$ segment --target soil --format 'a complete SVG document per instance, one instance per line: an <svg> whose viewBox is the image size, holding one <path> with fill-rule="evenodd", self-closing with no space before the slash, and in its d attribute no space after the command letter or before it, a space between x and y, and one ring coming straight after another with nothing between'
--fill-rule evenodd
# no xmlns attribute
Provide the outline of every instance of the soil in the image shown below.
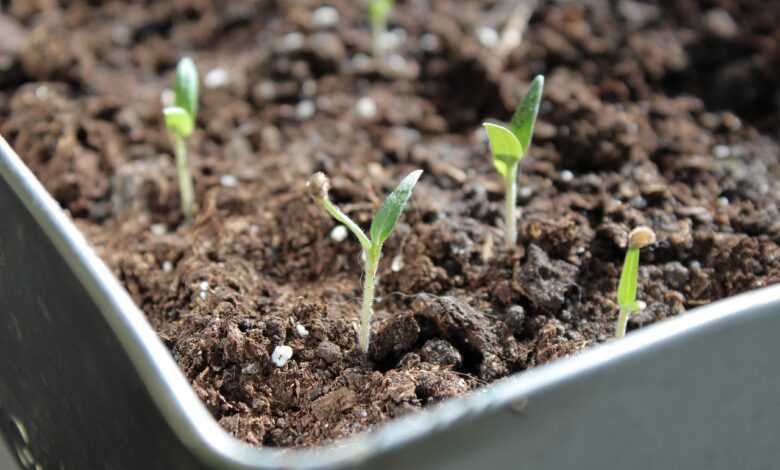
<svg viewBox="0 0 780 470"><path fill-rule="evenodd" d="M681 313L692 307L780 281L780 90L780 3L756 0L543 2L536 6L518 47L505 48L493 33L521 16L524 3L452 0L400 0L389 21L395 44L382 60L372 60L365 12L361 2L329 0L338 13L337 21L315 1L244 1L188 0L140 2L9 0L0 2L0 130L85 234L141 308L216 419L230 432L254 446L305 446L329 442L612 338L617 311L615 292L628 231L641 223L655 228L659 242L642 252L639 293L647 308L631 317L629 330ZM370 356L357 354L355 329L360 291L361 256L356 240L331 235L336 223L308 201L303 183L316 170L331 176L333 201L365 227L383 198L405 174L418 167L425 171L399 226L384 248ZM502 186L491 164L480 122L486 118L507 119L535 74L548 78L534 142L519 176L519 241L514 250L502 250ZM181 220L170 141L161 121L161 108L179 56L193 55L204 81L197 130L188 143L200 210L192 224ZM274 347L285 344L293 348L293 358L281 368L269 360Z"/></svg>

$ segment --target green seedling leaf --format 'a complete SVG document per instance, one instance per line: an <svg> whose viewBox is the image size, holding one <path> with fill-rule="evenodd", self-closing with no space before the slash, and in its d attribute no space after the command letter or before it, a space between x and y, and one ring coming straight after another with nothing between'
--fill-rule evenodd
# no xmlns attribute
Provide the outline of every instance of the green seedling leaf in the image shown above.
<svg viewBox="0 0 780 470"><path fill-rule="evenodd" d="M487 133L493 158L493 163L497 170L501 175L506 177L509 173L511 167L518 163L524 154L522 145L515 134L509 129L499 124L487 122L483 124Z"/></svg>
<svg viewBox="0 0 780 470"><path fill-rule="evenodd" d="M394 0L370 0L369 8L369 12L372 24L376 25L385 23L388 16L394 4Z"/></svg>
<svg viewBox="0 0 780 470"><path fill-rule="evenodd" d="M175 105L185 110L191 117L191 121L195 123L198 110L198 92L199 88L198 73L195 64L188 56L179 61L176 69L175 90Z"/></svg>
<svg viewBox="0 0 780 470"><path fill-rule="evenodd" d="M405 177L398 186L386 199L374 217L370 229L370 234L371 240L374 245L381 245L390 235L394 229L399 218L407 202L411 195L413 189L422 173L422 170L416 170Z"/></svg>
<svg viewBox="0 0 780 470"><path fill-rule="evenodd" d="M539 109L544 83L544 76L538 75L532 82L526 95L512 117L510 127L525 151L530 148L534 128Z"/></svg>
<svg viewBox="0 0 780 470"><path fill-rule="evenodd" d="M165 107L163 111L166 126L171 132L183 138L189 137L193 130L193 121L188 112L182 108L177 106Z"/></svg>
<svg viewBox="0 0 780 470"><path fill-rule="evenodd" d="M629 248L627 252L618 287L618 303L621 308L631 311L636 308L636 302L637 282L640 252L640 248Z"/></svg>

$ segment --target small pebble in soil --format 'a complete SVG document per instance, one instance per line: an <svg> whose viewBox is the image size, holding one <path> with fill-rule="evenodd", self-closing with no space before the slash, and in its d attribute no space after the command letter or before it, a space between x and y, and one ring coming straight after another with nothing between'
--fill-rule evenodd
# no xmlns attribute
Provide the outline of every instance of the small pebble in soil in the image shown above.
<svg viewBox="0 0 780 470"><path fill-rule="evenodd" d="M49 88L44 85L42 85L37 87L35 91L35 95L38 100L43 101L47 100L49 95Z"/></svg>
<svg viewBox="0 0 780 470"><path fill-rule="evenodd" d="M488 27L480 27L477 31L477 37L481 45L487 48L493 48L498 44L499 40L499 36L496 30L492 28Z"/></svg>
<svg viewBox="0 0 780 470"><path fill-rule="evenodd" d="M322 28L326 28L334 26L338 23L340 19L338 10L330 6L322 6L315 10L312 15L312 21L315 27Z"/></svg>
<svg viewBox="0 0 780 470"><path fill-rule="evenodd" d="M116 45L121 46L125 46L130 45L132 41L133 33L130 28L130 27L124 24L117 24L112 26L110 34L112 40Z"/></svg>
<svg viewBox="0 0 780 470"><path fill-rule="evenodd" d="M165 89L161 92L160 99L161 103L163 107L172 106L175 102L175 92L170 89Z"/></svg>
<svg viewBox="0 0 780 470"><path fill-rule="evenodd" d="M370 56L364 53L356 53L350 60L350 64L353 69L359 72L364 72L369 71L372 67L372 60Z"/></svg>
<svg viewBox="0 0 780 470"><path fill-rule="evenodd" d="M525 321L526 317L525 312L523 307L519 305L513 305L507 310L505 320L504 320L506 324L514 334L518 335L522 334L525 328Z"/></svg>
<svg viewBox="0 0 780 470"><path fill-rule="evenodd" d="M405 75L408 71L408 64L406 59L402 56L398 54L394 54L389 56L387 60L387 64L391 72L395 74L400 76Z"/></svg>
<svg viewBox="0 0 780 470"><path fill-rule="evenodd" d="M690 277L689 270L678 261L668 262L664 267L664 280L668 286L674 289L679 290L683 289L689 281Z"/></svg>
<svg viewBox="0 0 780 470"><path fill-rule="evenodd" d="M153 235L160 236L164 235L167 233L167 229L165 225L163 224L153 224L150 228L151 231Z"/></svg>
<svg viewBox="0 0 780 470"><path fill-rule="evenodd" d="M221 87L225 85L229 82L230 78L229 73L224 69L220 68L216 68L208 71L204 78L203 82L205 87L208 88L213 89Z"/></svg>
<svg viewBox="0 0 780 470"><path fill-rule="evenodd" d="M310 97L316 95L317 91L317 84L315 80L305 80L301 88L301 91L304 96L308 96Z"/></svg>
<svg viewBox="0 0 780 470"><path fill-rule="evenodd" d="M265 101L272 101L276 96L276 87L272 81L264 81L257 84L254 89L254 93L255 97Z"/></svg>
<svg viewBox="0 0 780 470"><path fill-rule="evenodd" d="M357 102L355 108L357 113L360 118L367 119L371 119L375 117L377 113L377 107L375 101L370 97L361 97Z"/></svg>
<svg viewBox="0 0 780 470"><path fill-rule="evenodd" d="M333 109L333 105L334 101L333 99L327 96L318 96L315 101L317 109L319 109L327 112Z"/></svg>
<svg viewBox="0 0 780 470"><path fill-rule="evenodd" d="M530 198L532 196L533 192L532 188L528 186L524 186L519 189L519 195L521 199L526 200Z"/></svg>
<svg viewBox="0 0 780 470"><path fill-rule="evenodd" d="M329 341L322 341L317 347L315 353L316 356L328 363L333 363L337 361L341 358L341 350L339 346Z"/></svg>
<svg viewBox="0 0 780 470"><path fill-rule="evenodd" d="M573 180L574 176L574 175L571 171L567 170L563 170L560 175L562 181L565 182L569 182Z"/></svg>
<svg viewBox="0 0 780 470"><path fill-rule="evenodd" d="M618 11L632 29L639 29L640 28L649 22L655 20L660 15L660 11L659 7L632 0L621 0L618 4Z"/></svg>
<svg viewBox="0 0 780 470"><path fill-rule="evenodd" d="M380 39L380 47L382 51L390 51L398 49L406 40L407 36L405 30L400 28L396 28L391 31L384 32Z"/></svg>
<svg viewBox="0 0 780 470"><path fill-rule="evenodd" d="M316 110L314 102L310 100L304 100L299 102L295 109L296 117L300 120L306 120L310 118L314 115Z"/></svg>
<svg viewBox="0 0 780 470"><path fill-rule="evenodd" d="M309 332L307 328L303 325L299 323L296 326L296 331L299 336L304 338L308 336Z"/></svg>
<svg viewBox="0 0 780 470"><path fill-rule="evenodd" d="M639 195L633 197L629 202L631 206L637 209L643 209L647 207L647 203L646 199Z"/></svg>
<svg viewBox="0 0 780 470"><path fill-rule="evenodd" d="M717 202L720 207L724 207L729 205L730 203L729 199L726 197L719 197L717 200Z"/></svg>
<svg viewBox="0 0 780 470"><path fill-rule="evenodd" d="M173 270L173 265L171 261L167 261L167 260L163 262L162 267L163 271L167 273L172 272Z"/></svg>
<svg viewBox="0 0 780 470"><path fill-rule="evenodd" d="M733 131L739 130L742 126L741 120L734 114L730 112L725 112L721 114L721 119L724 126Z"/></svg>
<svg viewBox="0 0 780 470"><path fill-rule="evenodd" d="M703 21L704 25L710 33L720 38L726 39L735 37L739 32L739 27L729 13L723 9L718 8L707 11L704 15Z"/></svg>
<svg viewBox="0 0 780 470"><path fill-rule="evenodd" d="M207 296L209 287L209 283L207 281L203 281L199 284L200 294L199 292L199 297L203 300L205 300Z"/></svg>
<svg viewBox="0 0 780 470"><path fill-rule="evenodd" d="M424 344L420 351L420 358L426 362L444 367L457 367L462 361L462 357L459 351L452 345L448 342L442 339L431 339Z"/></svg>
<svg viewBox="0 0 780 470"><path fill-rule="evenodd" d="M331 240L337 243L343 242L347 238L348 234L347 228L342 225L338 225L331 230L330 235Z"/></svg>
<svg viewBox="0 0 780 470"><path fill-rule="evenodd" d="M244 374L256 374L260 372L261 368L260 369L260 364L256 362L251 362L242 368L241 372Z"/></svg>
<svg viewBox="0 0 780 470"><path fill-rule="evenodd" d="M302 48L304 44L305 40L304 35L299 32L292 32L285 35L282 40L282 47L283 51L287 52L291 52L296 51Z"/></svg>
<svg viewBox="0 0 780 470"><path fill-rule="evenodd" d="M717 145L713 147L713 155L718 159L723 159L728 158L731 154L731 150L729 146L723 145Z"/></svg>
<svg viewBox="0 0 780 470"><path fill-rule="evenodd" d="M291 347L286 345L275 346L271 356L271 359L275 366L280 368L284 366L289 360L293 356L293 351Z"/></svg>
<svg viewBox="0 0 780 470"><path fill-rule="evenodd" d="M394 257L391 264L391 271L394 272L398 272L403 269L404 265L403 255L399 253L399 254Z"/></svg>
<svg viewBox="0 0 780 470"><path fill-rule="evenodd" d="M426 33L421 36L420 41L420 45L421 49L427 52L435 52L439 50L440 46L440 41L438 36L434 34L430 33Z"/></svg>
<svg viewBox="0 0 780 470"><path fill-rule="evenodd" d="M222 175L220 178L220 185L223 187L229 188L236 187L238 183L238 182L237 178L233 175L225 174L227 175Z"/></svg>
<svg viewBox="0 0 780 470"><path fill-rule="evenodd" d="M487 134L483 126L479 126L474 130L473 135L475 140L480 143L487 145L489 141L488 138Z"/></svg>

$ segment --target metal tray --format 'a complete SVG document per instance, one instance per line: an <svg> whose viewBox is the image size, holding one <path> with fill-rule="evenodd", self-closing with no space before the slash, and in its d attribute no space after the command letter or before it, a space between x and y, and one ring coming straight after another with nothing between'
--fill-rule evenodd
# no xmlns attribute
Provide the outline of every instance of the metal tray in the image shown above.
<svg viewBox="0 0 780 470"><path fill-rule="evenodd" d="M566 359L509 377L468 395L393 422L335 445L303 450L251 448L226 433L208 413L138 308L70 221L2 137L0 141L0 430L11 453L0 452L0 468L59 469L261 469L282 468L379 469L435 469L518 468L539 469L777 468L780 451L777 434L780 425L780 286L770 287L705 306Z"/></svg>

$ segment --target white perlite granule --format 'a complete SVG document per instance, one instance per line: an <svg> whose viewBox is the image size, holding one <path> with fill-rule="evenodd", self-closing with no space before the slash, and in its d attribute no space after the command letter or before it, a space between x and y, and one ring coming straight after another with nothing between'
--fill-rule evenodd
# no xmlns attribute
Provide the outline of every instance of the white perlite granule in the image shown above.
<svg viewBox="0 0 780 470"><path fill-rule="evenodd" d="M275 365L280 368L284 366L289 360L293 356L293 351L291 347L286 345L281 345L275 347L272 353L271 359L274 364Z"/></svg>

